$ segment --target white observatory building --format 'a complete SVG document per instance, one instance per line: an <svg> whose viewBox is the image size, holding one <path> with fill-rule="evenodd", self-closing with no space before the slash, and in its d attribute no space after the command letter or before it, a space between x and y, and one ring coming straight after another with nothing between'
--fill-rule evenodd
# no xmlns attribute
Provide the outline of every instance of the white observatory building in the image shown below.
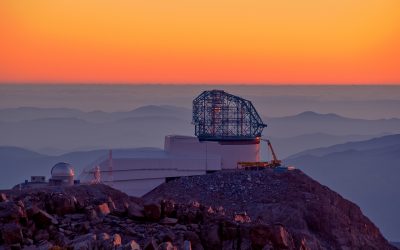
<svg viewBox="0 0 400 250"><path fill-rule="evenodd" d="M74 169L71 164L70 164L63 162L59 162L52 167L51 172L51 177L49 180L49 184L52 185L74 185Z"/></svg>
<svg viewBox="0 0 400 250"><path fill-rule="evenodd" d="M242 161L255 162L260 161L260 139L263 128L266 127L250 101L227 93L221 90L212 90L201 93L193 102L193 121L196 137L176 135L169 135L165 137L164 148L159 150L151 149L110 151L109 155L101 158L94 162L83 171L80 177L81 183L98 183L100 171L100 181L133 196L142 196L164 182L174 178L185 176L201 175L220 170L231 170L237 168L237 163ZM60 178L67 178L66 174L61 177L61 173L73 175L66 166L60 163L60 169L56 164L53 168L55 174L60 171Z"/></svg>

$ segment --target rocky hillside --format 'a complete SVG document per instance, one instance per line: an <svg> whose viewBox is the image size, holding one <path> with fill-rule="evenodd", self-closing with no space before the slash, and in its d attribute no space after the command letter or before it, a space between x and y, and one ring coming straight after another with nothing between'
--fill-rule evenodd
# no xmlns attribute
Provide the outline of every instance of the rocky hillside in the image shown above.
<svg viewBox="0 0 400 250"><path fill-rule="evenodd" d="M164 184L141 199L132 197L104 185L82 185L70 187L52 187L23 191L6 191L0 194L0 249L143 249L147 250L164 249L191 249L195 250L208 249L394 249L382 236L377 228L363 215L357 206L309 178L299 171L276 173L268 170L254 171L222 172L208 175L183 178Z"/></svg>
<svg viewBox="0 0 400 250"><path fill-rule="evenodd" d="M222 214L223 217L237 227L236 231L223 224L213 223L210 230L215 230L215 236L211 239L203 237L203 248L208 249L250 249L249 245L255 249L394 249L381 234L378 228L366 217L362 213L359 207L328 188L313 180L298 170L280 173L276 173L271 170L245 171L221 172L205 176L186 177L162 185L144 197L147 200L168 199L182 204L193 203L200 204L208 209L209 213Z"/></svg>

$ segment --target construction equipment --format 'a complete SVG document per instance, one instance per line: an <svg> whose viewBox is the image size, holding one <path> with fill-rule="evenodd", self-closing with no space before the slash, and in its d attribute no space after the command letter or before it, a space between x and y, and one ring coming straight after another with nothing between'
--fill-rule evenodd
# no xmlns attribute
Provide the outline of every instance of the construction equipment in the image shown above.
<svg viewBox="0 0 400 250"><path fill-rule="evenodd" d="M271 161L259 162L238 162L237 164L237 168L240 169L250 170L255 169L275 168L281 167L281 165L282 161L278 159L276 154L274 150L270 141L271 140L265 139L261 139L261 140L266 142L268 147L270 150L272 155L272 159Z"/></svg>

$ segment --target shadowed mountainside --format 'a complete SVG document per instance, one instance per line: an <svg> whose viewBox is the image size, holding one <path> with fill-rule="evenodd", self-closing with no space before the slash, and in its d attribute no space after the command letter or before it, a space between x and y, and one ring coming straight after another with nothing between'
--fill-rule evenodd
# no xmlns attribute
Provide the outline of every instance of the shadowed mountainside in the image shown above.
<svg viewBox="0 0 400 250"><path fill-rule="evenodd" d="M366 141L345 143L328 147L305 151L294 155L286 159L284 163L294 165L302 170L323 184L328 186L356 203L362 208L366 215L372 219L381 229L384 234L390 239L394 241L400 240L400 220L398 214L400 207L400 184L399 180L400 172L399 164L400 160L400 134L371 139Z"/></svg>
<svg viewBox="0 0 400 250"><path fill-rule="evenodd" d="M185 177L163 184L143 197L146 200L154 200L171 199L178 203L199 203L207 207L211 206L210 211L215 207L219 208L213 212L223 211L224 216L234 218L238 221L246 221L256 226L249 232L260 236L260 249L268 243L272 249L394 249L383 238L376 227L364 216L356 205L344 199L335 192L313 180L298 170L277 173L270 169L259 171L245 171L219 172L211 175L201 176ZM281 226L281 238L285 243L281 245L268 239L269 232L274 231L257 225ZM221 249L221 246L225 246L223 240L224 235L219 235L212 241L207 241L205 249ZM231 243L231 249L235 245ZM242 239L242 244L246 239Z"/></svg>

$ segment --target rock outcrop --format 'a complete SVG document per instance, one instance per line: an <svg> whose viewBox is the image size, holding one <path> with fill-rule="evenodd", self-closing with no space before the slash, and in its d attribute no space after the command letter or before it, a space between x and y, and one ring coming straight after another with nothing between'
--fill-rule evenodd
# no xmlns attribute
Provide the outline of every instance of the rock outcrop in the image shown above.
<svg viewBox="0 0 400 250"><path fill-rule="evenodd" d="M382 236L377 228L363 215L358 207L327 188L314 181L299 171L277 173L267 170L261 171L243 171L221 172L207 175L181 178L162 185L142 198L130 197L123 193L104 185L79 185L68 187L52 187L19 191L4 191L1 196L0 207L0 248L11 249L115 249L126 250L190 249L195 250L216 249L395 249Z"/></svg>

